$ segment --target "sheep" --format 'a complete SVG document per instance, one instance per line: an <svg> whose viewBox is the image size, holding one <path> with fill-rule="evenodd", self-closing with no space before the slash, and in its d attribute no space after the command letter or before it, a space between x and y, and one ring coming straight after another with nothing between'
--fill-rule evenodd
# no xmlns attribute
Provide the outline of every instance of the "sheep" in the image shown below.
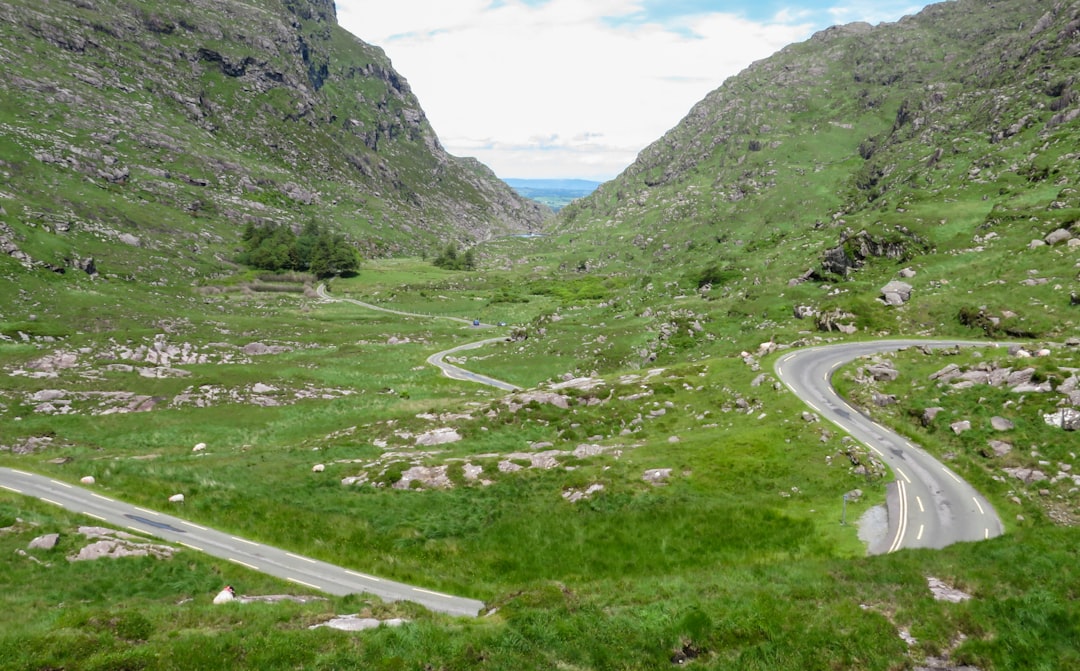
<svg viewBox="0 0 1080 671"><path fill-rule="evenodd" d="M319 472L323 472L325 469L325 465L323 464L317 464L312 467L312 472L319 473Z"/></svg>
<svg viewBox="0 0 1080 671"><path fill-rule="evenodd" d="M90 485L95 483L95 478L92 476L85 476L80 479L80 482L83 484Z"/></svg>
<svg viewBox="0 0 1080 671"><path fill-rule="evenodd" d="M168 500L171 503L184 503L185 499L184 494L176 494L169 497Z"/></svg>
<svg viewBox="0 0 1080 671"><path fill-rule="evenodd" d="M200 452L205 450L207 446L205 442L200 442L194 446L192 451L195 452Z"/></svg>
<svg viewBox="0 0 1080 671"><path fill-rule="evenodd" d="M231 585L227 585L213 599L213 604L221 604L233 601L235 600L235 590Z"/></svg>

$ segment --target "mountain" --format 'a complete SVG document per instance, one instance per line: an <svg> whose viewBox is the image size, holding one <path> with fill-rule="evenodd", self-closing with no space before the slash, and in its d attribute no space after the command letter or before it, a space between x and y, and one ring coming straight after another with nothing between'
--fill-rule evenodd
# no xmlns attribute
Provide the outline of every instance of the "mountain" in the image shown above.
<svg viewBox="0 0 1080 671"><path fill-rule="evenodd" d="M476 160L455 158L444 151L409 86L380 49L364 43L338 26L332 0L180 1L82 0L41 3L18 0L0 5L0 167L4 174L0 236L4 249L28 263L60 268L93 256L101 273L122 272L132 263L145 266L152 250L192 249L192 263L214 265L213 254L229 254L245 223L281 223L298 227L308 220L330 221L370 255L423 252L453 241L470 243L497 235L536 230L548 215L543 208L518 196Z"/></svg>
<svg viewBox="0 0 1080 671"><path fill-rule="evenodd" d="M540 202L557 212L564 206L572 201L590 194L599 186L601 182L577 179L525 179L509 178L504 180L508 184L517 192L524 197Z"/></svg>
<svg viewBox="0 0 1080 671"><path fill-rule="evenodd" d="M803 300L811 310L835 308L854 313L865 327L934 332L956 324L960 310L1021 313L1016 333L1060 332L1072 323L1067 286L1076 279L1075 253L1064 253L1066 241L1079 235L1080 120L1080 3L960 0L937 4L893 24L834 26L749 67L700 101L677 126L644 150L620 176L562 211L556 229L566 238L588 243L601 253L580 253L582 266L608 274L675 267L684 269L682 289L708 287L714 299L751 294L787 295L789 310ZM920 309L886 317L876 306L877 289L907 265L917 271ZM1038 280L1038 286L1018 289L1022 282ZM1053 240L1057 251L1038 248Z"/></svg>

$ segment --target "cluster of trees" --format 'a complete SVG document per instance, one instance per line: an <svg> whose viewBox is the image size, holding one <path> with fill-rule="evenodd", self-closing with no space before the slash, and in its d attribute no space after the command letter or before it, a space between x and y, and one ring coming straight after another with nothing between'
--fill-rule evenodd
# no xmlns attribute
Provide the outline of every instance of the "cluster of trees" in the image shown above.
<svg viewBox="0 0 1080 671"><path fill-rule="evenodd" d="M450 243L439 256L433 260L433 264L438 267L450 270L474 270L476 266L475 259L472 250L470 249L459 255L456 245L454 243Z"/></svg>
<svg viewBox="0 0 1080 671"><path fill-rule="evenodd" d="M249 223L243 234L244 249L238 260L242 263L260 269L276 271L292 270L310 272L320 277L353 273L359 268L359 258L356 251L341 234L331 232L315 221L309 221L298 236L286 225L259 226Z"/></svg>

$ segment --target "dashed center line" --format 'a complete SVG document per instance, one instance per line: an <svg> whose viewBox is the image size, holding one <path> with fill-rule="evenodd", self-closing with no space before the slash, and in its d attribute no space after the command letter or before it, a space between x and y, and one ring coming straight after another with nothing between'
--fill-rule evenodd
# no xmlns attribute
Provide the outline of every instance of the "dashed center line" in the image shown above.
<svg viewBox="0 0 1080 671"><path fill-rule="evenodd" d="M958 483L964 482L956 475L947 468L943 467L942 470L949 475L952 479Z"/></svg>
<svg viewBox="0 0 1080 671"><path fill-rule="evenodd" d="M911 484L912 480L908 477L904 471L897 467L896 469L895 467L896 472L900 474L907 483Z"/></svg>
<svg viewBox="0 0 1080 671"><path fill-rule="evenodd" d="M924 529L924 525L920 524L916 540L922 541L921 540L923 535Z"/></svg>
<svg viewBox="0 0 1080 671"><path fill-rule="evenodd" d="M292 578L285 578L289 581L315 590L321 590L318 586L296 579Z"/></svg>
<svg viewBox="0 0 1080 671"><path fill-rule="evenodd" d="M920 512L925 512L925 510L922 502L920 497L916 496L915 498L919 508Z"/></svg>
<svg viewBox="0 0 1080 671"><path fill-rule="evenodd" d="M980 513L981 514L985 515L985 512L978 500L977 498L973 497L973 500Z"/></svg>

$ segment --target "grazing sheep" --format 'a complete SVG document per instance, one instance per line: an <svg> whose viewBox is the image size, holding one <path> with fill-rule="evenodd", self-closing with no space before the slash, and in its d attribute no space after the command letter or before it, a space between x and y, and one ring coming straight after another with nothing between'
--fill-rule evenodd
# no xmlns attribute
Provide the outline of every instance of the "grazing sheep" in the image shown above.
<svg viewBox="0 0 1080 671"><path fill-rule="evenodd" d="M80 479L80 483L89 485L95 483L95 478L92 476L85 476Z"/></svg>
<svg viewBox="0 0 1080 671"><path fill-rule="evenodd" d="M235 600L235 591L231 585L227 585L213 599L213 604L223 604Z"/></svg>
<svg viewBox="0 0 1080 671"><path fill-rule="evenodd" d="M325 469L325 465L323 464L317 464L312 467L312 472L323 472Z"/></svg>
<svg viewBox="0 0 1080 671"><path fill-rule="evenodd" d="M171 503L184 503L185 499L184 494L176 494L169 497L168 500Z"/></svg>
<svg viewBox="0 0 1080 671"><path fill-rule="evenodd" d="M206 443L200 442L193 447L193 452L200 452L205 450L207 446Z"/></svg>

